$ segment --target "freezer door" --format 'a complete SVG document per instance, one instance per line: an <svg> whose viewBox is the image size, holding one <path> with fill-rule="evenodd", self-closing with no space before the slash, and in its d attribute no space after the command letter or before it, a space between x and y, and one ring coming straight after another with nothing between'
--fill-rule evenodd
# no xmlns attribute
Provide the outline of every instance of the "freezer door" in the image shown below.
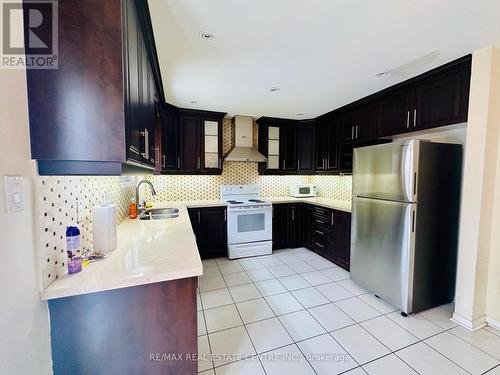
<svg viewBox="0 0 500 375"><path fill-rule="evenodd" d="M414 202L416 194L416 174L418 158L419 140L409 140L359 148L354 149L353 184L353 195L358 196L405 202Z"/></svg>
<svg viewBox="0 0 500 375"><path fill-rule="evenodd" d="M417 204L361 198L354 198L353 203L351 238L351 279L374 293L383 299L406 312L411 312L411 297L413 288L414 230L416 210Z"/></svg>

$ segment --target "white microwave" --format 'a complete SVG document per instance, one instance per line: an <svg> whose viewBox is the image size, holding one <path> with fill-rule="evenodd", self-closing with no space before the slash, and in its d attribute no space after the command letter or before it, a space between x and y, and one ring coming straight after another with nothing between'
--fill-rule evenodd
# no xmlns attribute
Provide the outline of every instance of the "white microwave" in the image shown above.
<svg viewBox="0 0 500 375"><path fill-rule="evenodd" d="M316 186L311 184L294 184L290 185L290 196L295 197L315 197L317 193Z"/></svg>

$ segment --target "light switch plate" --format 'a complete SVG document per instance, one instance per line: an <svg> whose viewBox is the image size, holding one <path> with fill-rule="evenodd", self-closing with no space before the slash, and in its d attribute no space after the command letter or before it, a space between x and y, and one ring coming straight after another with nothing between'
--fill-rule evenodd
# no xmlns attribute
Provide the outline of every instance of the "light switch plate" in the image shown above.
<svg viewBox="0 0 500 375"><path fill-rule="evenodd" d="M8 214L18 212L23 210L23 203L24 199L23 192L23 176L4 176L4 186L6 207L6 211Z"/></svg>

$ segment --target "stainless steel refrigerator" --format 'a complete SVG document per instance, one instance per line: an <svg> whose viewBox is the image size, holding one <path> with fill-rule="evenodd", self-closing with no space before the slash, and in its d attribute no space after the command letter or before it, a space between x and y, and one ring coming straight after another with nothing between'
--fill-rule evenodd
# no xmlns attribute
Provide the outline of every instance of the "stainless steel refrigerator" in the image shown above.
<svg viewBox="0 0 500 375"><path fill-rule="evenodd" d="M351 279L371 291L381 298L401 309L403 315L424 310L453 300L454 296L457 254L462 162L462 145L438 143L416 140L407 140L355 149L353 171L353 204L351 238Z"/></svg>

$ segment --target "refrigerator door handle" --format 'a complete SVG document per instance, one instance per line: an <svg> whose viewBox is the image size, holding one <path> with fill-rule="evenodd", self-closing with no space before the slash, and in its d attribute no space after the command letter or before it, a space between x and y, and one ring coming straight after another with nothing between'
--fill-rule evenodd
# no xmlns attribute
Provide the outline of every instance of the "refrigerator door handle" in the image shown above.
<svg viewBox="0 0 500 375"><path fill-rule="evenodd" d="M406 201L413 201L412 196L412 159L411 154L412 150L411 143L405 144L401 146L403 149L401 153L401 181L403 194Z"/></svg>

